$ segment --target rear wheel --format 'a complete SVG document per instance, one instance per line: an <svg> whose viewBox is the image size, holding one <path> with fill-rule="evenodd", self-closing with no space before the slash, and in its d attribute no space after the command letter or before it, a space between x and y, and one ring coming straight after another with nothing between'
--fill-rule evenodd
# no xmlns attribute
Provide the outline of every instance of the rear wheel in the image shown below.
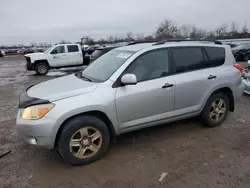
<svg viewBox="0 0 250 188"><path fill-rule="evenodd" d="M229 110L229 100L227 96L223 93L215 93L217 94L213 94L208 100L201 114L201 116L203 124L209 127L215 127L219 125L224 122L228 114Z"/></svg>
<svg viewBox="0 0 250 188"><path fill-rule="evenodd" d="M74 165L83 165L88 164L97 160L104 154L108 147L110 139L109 135L109 131L106 125L102 121L95 117L91 116L80 116L70 120L70 121L66 123L59 138L58 147L60 154L64 160Z"/></svg>
<svg viewBox="0 0 250 188"><path fill-rule="evenodd" d="M46 75L48 73L49 69L49 68L48 64L44 63L39 63L35 66L35 70L38 75Z"/></svg>

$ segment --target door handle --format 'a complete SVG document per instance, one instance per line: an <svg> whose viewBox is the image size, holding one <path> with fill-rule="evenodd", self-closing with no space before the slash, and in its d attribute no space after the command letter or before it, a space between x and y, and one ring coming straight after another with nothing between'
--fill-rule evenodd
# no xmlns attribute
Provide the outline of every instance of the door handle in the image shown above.
<svg viewBox="0 0 250 188"><path fill-rule="evenodd" d="M207 79L209 79L209 80L217 78L217 76L210 75Z"/></svg>
<svg viewBox="0 0 250 188"><path fill-rule="evenodd" d="M169 88L175 86L172 84L166 83L166 84L161 87L163 88Z"/></svg>

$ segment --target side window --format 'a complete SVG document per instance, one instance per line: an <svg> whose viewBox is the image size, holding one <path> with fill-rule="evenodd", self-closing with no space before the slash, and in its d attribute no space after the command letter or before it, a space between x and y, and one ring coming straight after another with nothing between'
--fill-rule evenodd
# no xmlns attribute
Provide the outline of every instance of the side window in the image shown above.
<svg viewBox="0 0 250 188"><path fill-rule="evenodd" d="M126 73L131 73L136 75L138 83L139 82L154 79L166 76L170 74L169 68L168 57L168 53L167 49L162 49L155 51L149 52L141 56L133 62L132 62L131 66L127 69Z"/></svg>
<svg viewBox="0 0 250 188"><path fill-rule="evenodd" d="M76 45L68 45L67 48L69 53L72 52L79 52L78 46Z"/></svg>
<svg viewBox="0 0 250 188"><path fill-rule="evenodd" d="M187 72L195 70L202 69L210 67L210 63L206 56L204 54L202 48L198 47L186 47L184 48L172 48L172 55L175 62L176 69L175 71L176 73L180 73Z"/></svg>
<svg viewBox="0 0 250 188"><path fill-rule="evenodd" d="M51 53L52 54L56 54L65 53L65 47L63 46L58 46L52 50Z"/></svg>
<svg viewBox="0 0 250 188"><path fill-rule="evenodd" d="M206 50L211 61L211 65L212 67L219 66L223 65L225 61L225 49L220 47L205 47L205 51Z"/></svg>

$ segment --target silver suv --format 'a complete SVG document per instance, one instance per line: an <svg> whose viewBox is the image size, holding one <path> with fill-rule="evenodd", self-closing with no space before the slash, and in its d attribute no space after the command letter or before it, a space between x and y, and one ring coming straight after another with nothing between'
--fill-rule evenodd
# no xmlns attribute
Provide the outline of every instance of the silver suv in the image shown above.
<svg viewBox="0 0 250 188"><path fill-rule="evenodd" d="M242 95L244 89L240 71L234 67L235 61L229 46L220 45L209 42L164 42L137 44L117 48L100 57L82 72L48 81L28 88L20 97L18 114L16 123L19 136L22 140L30 144L44 147L48 149L57 148L63 158L70 163L76 165L88 164L100 158L106 151L110 143L117 135L143 128L171 122L196 116L200 116L204 125L211 127L217 126L225 120L229 111L233 112L235 107L235 98Z"/></svg>

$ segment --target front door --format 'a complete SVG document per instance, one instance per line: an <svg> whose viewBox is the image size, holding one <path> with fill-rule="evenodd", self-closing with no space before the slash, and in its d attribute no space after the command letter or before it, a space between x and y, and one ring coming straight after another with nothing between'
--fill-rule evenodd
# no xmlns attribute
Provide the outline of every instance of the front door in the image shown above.
<svg viewBox="0 0 250 188"><path fill-rule="evenodd" d="M56 46L51 52L50 54L49 61L51 67L61 67L66 66L68 65L67 60L67 55L65 51L65 46L63 45L59 45L61 46Z"/></svg>
<svg viewBox="0 0 250 188"><path fill-rule="evenodd" d="M121 131L149 126L162 120L164 120L173 116L174 104L174 81L173 76L169 75L171 74L168 58L168 53L167 49L159 49L157 50L148 52L140 56L131 63L125 73L131 73L136 75L138 84L134 85L129 85L122 87L118 87L115 95L118 120L120 127Z"/></svg>

